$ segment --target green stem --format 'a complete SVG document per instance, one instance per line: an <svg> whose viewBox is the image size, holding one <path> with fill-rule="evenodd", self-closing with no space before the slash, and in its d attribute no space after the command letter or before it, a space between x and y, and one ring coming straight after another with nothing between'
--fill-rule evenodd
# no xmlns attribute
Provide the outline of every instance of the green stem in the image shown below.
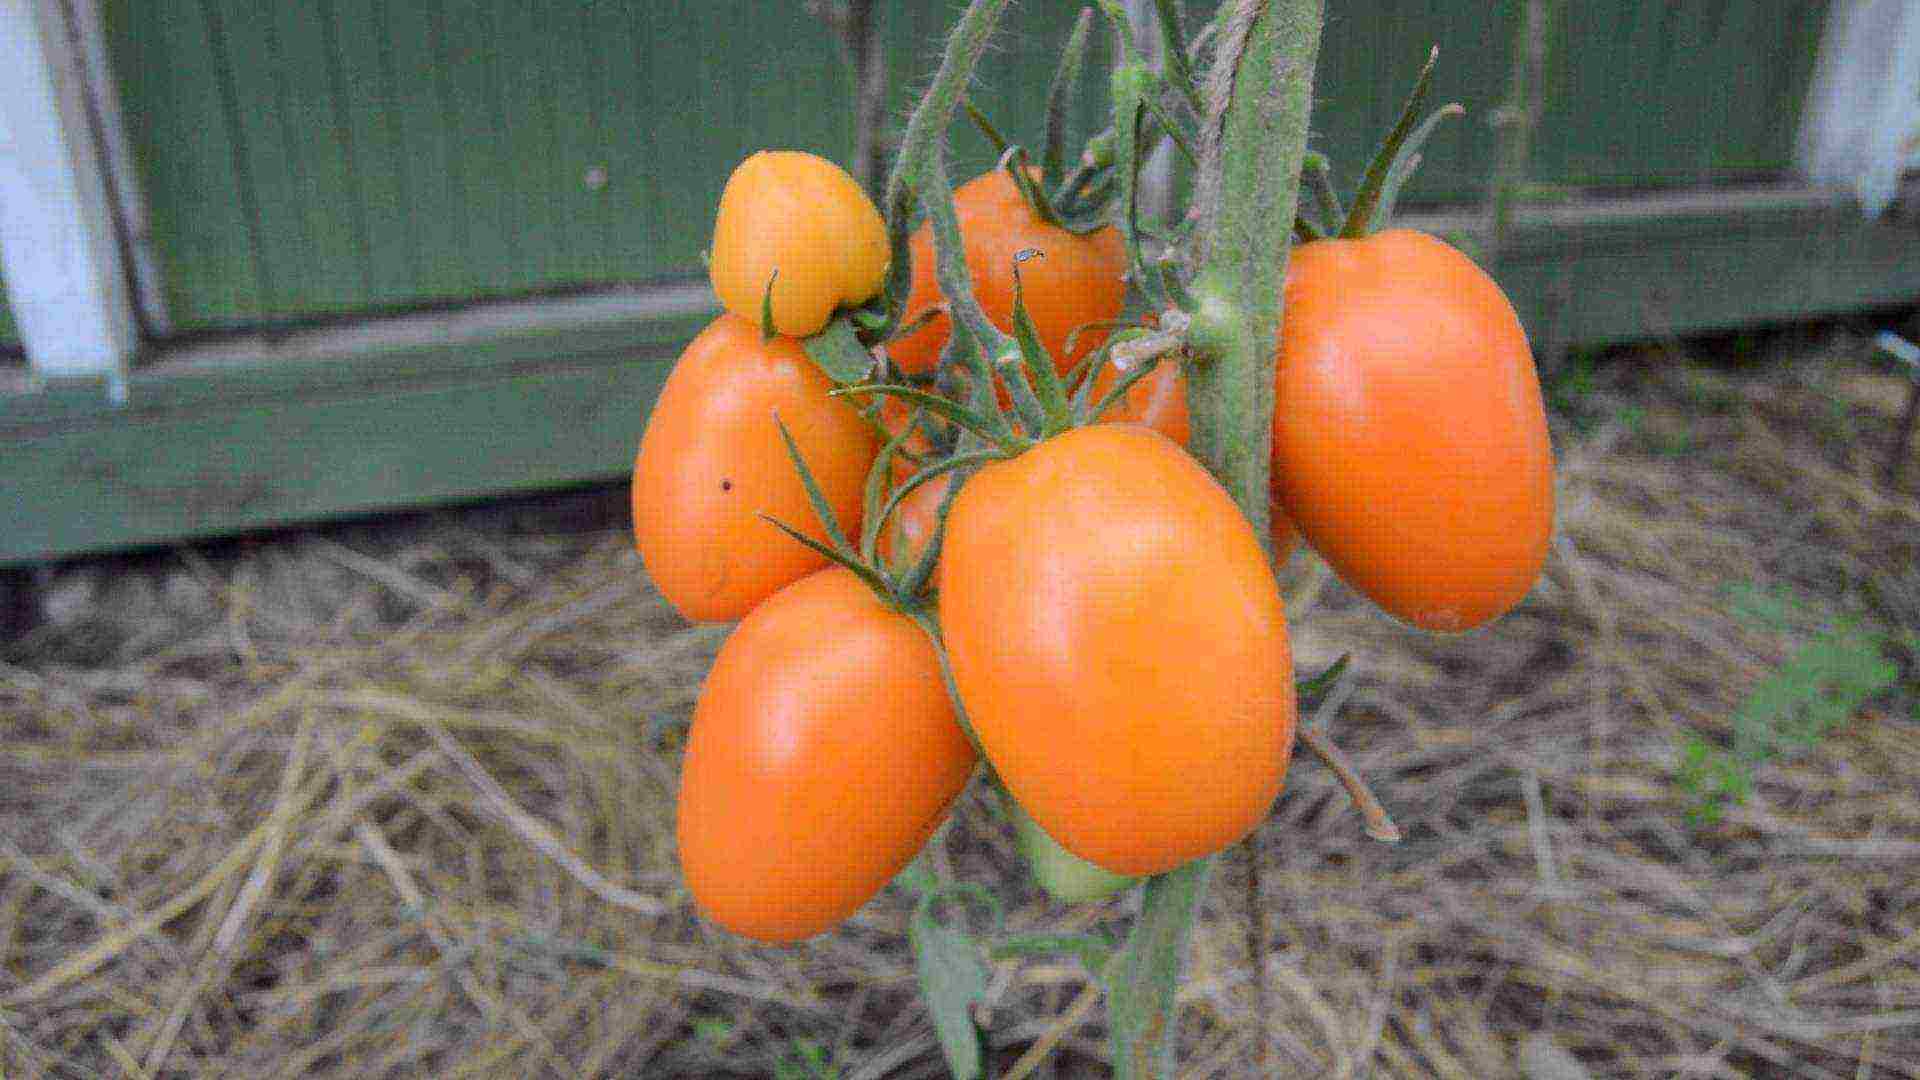
<svg viewBox="0 0 1920 1080"><path fill-rule="evenodd" d="M1209 87L1214 98L1196 196L1201 214L1199 273L1191 289L1199 304L1189 334L1189 402L1193 424L1192 449L1235 498L1263 544L1268 542L1270 457L1275 349L1281 318L1281 288L1296 214L1322 20L1322 0L1241 0L1226 18ZM1176 1034L1175 991L1191 930L1210 869L1210 858L1155 877L1145 887L1143 911L1112 974L1110 1006L1116 1073L1122 1080L1170 1076Z"/></svg>

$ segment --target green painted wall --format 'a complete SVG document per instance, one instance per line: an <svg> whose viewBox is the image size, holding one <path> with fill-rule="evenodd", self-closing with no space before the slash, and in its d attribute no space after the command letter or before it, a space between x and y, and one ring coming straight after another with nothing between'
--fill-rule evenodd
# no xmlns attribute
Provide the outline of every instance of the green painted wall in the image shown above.
<svg viewBox="0 0 1920 1080"><path fill-rule="evenodd" d="M332 0L263 4L248 0L106 0L105 12L175 324L194 328L696 273L719 189L732 165L756 147L801 147L844 160L850 148L849 81L830 37L797 0L722 0L701 4L540 0ZM1631 187L1765 176L1785 167L1825 0L1562 0L1544 129L1537 143L1538 180ZM1478 198L1493 145L1487 118L1503 95L1520 0L1382 0L1369 6L1339 5L1326 30L1315 140L1351 177L1390 118L1430 43L1443 48L1435 100L1461 99L1471 115L1437 137L1410 200ZM1078 5L1047 0L1013 6L974 97L1015 138L1032 140L1045 83ZM885 4L894 121L931 71L958 2ZM1082 132L1097 123L1098 78L1089 73L1078 118ZM986 164L983 141L957 131L957 153L976 167ZM1093 71L1103 70L1107 34L1099 34Z"/></svg>

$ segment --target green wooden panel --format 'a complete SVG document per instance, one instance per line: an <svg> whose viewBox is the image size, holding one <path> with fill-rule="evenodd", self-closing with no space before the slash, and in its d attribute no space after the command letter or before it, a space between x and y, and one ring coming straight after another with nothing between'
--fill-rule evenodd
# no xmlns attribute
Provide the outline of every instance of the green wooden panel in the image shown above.
<svg viewBox="0 0 1920 1080"><path fill-rule="evenodd" d="M102 12L134 151L142 173L168 308L180 314L182 326L253 319L262 316L262 268L252 226L252 187L246 181L234 143L238 102L233 99L225 49L218 49L200 3L156 3L151 0L104 0Z"/></svg>
<svg viewBox="0 0 1920 1080"><path fill-rule="evenodd" d="M696 6L621 0L324 0L262 5L249 0L106 0L106 20L148 194L173 318L185 329L698 274L718 192L733 164L758 147L804 148L844 160L852 148L851 84L830 34L798 1L727 0ZM1634 187L1768 176L1785 167L1827 0L1559 0L1533 176L1543 182ZM1441 131L1408 198L1435 204L1481 196L1495 143L1488 119L1503 96L1523 0L1381 0L1333 11L1326 28L1313 140L1352 182L1432 44L1443 49L1434 100L1460 99L1471 115ZM1014 4L974 86L973 97L1016 140L1035 142L1044 87L1079 4ZM895 129L932 69L961 0L882 5L890 90L887 115ZM1073 121L1079 135L1098 127L1109 35L1102 29ZM963 124L954 131L957 175L989 165L987 144Z"/></svg>
<svg viewBox="0 0 1920 1080"><path fill-rule="evenodd" d="M629 468L644 419L675 354L703 319L670 319L503 338L475 346L417 349L386 356L344 356L194 372L136 375L127 407L108 407L96 390L74 387L10 398L0 395L0 502L25 509L0 526L0 562L149 544L303 520L611 477Z"/></svg>

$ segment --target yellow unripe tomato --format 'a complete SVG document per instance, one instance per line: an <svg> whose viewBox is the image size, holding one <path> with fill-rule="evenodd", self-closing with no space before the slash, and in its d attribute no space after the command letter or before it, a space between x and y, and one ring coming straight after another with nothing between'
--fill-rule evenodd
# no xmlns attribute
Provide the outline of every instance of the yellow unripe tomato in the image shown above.
<svg viewBox="0 0 1920 1080"><path fill-rule="evenodd" d="M772 321L778 333L796 338L811 335L823 329L837 307L862 303L880 292L891 259L884 221L874 204L853 177L829 160L801 151L761 151L750 156L734 170L721 194L709 264L711 283L726 310L760 325L764 298L772 279Z"/></svg>

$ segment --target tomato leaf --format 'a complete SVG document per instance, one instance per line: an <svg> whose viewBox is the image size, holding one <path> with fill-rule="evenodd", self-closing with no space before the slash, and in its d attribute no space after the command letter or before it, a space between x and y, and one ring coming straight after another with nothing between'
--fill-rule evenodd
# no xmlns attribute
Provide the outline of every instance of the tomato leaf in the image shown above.
<svg viewBox="0 0 1920 1080"><path fill-rule="evenodd" d="M1095 976L1100 978L1117 949L1117 943L1105 934L1070 935L1056 934L1027 934L1009 936L998 941L990 948L989 955L994 961L1032 957L1069 956L1077 960Z"/></svg>
<svg viewBox="0 0 1920 1080"><path fill-rule="evenodd" d="M1350 665L1352 653L1345 653L1319 674L1296 681L1296 690L1300 699L1319 697L1331 689L1347 671Z"/></svg>
<svg viewBox="0 0 1920 1080"><path fill-rule="evenodd" d="M1064 177L1064 149L1066 121L1072 95L1081 74L1092 22L1093 10L1083 6L1049 87L1047 99L1042 162L1042 182L1047 191L1056 189Z"/></svg>
<svg viewBox="0 0 1920 1080"><path fill-rule="evenodd" d="M1389 170L1373 215L1374 220L1382 225L1389 223L1401 189L1417 170L1422 159L1421 150L1439 124L1450 117L1465 115L1465 108L1456 101L1432 112L1412 134L1399 150Z"/></svg>
<svg viewBox="0 0 1920 1080"><path fill-rule="evenodd" d="M1039 333L1025 301L1024 284L1019 265L1030 258L1044 258L1045 252L1030 247L1019 252L1014 256L1012 269L1014 280L1013 327L1019 354L1026 371L1030 373L1045 420L1044 434L1050 436L1065 430L1070 422L1066 396L1053 361L1039 338Z"/></svg>
<svg viewBox="0 0 1920 1080"><path fill-rule="evenodd" d="M1396 124L1384 141L1369 164L1350 212L1340 231L1341 238L1354 239L1365 237L1371 230L1374 214L1389 174L1403 144L1414 128L1418 114L1429 90L1439 51L1437 44L1432 49Z"/></svg>
<svg viewBox="0 0 1920 1080"><path fill-rule="evenodd" d="M1309 150L1304 160L1303 175L1306 186L1314 197L1319 217L1317 224L1323 234L1331 234L1340 228L1346 215L1333 181L1330 161L1325 154Z"/></svg>
<svg viewBox="0 0 1920 1080"><path fill-rule="evenodd" d="M1211 857L1147 879L1140 913L1126 947L1108 966L1109 1016L1116 1072L1130 1077L1171 1075L1177 988L1189 936L1210 871Z"/></svg>
<svg viewBox="0 0 1920 1080"><path fill-rule="evenodd" d="M760 316L760 328L763 341L771 341L777 334L773 313L773 302L774 288L777 281L779 271L776 266L770 274L763 295Z"/></svg>
<svg viewBox="0 0 1920 1080"><path fill-rule="evenodd" d="M861 342L852 316L844 312L836 315L819 333L803 339L802 346L808 357L838 386L858 383L870 375L876 365L874 356Z"/></svg>
<svg viewBox="0 0 1920 1080"><path fill-rule="evenodd" d="M936 907L947 895L962 891L985 896L985 891L974 885L945 886L923 894L909 925L909 939L915 958L917 980L950 1070L957 1080L972 1080L983 1075L984 1058L981 1033L973 1020L972 1007L984 999L990 973L977 940L962 926L944 925L935 914Z"/></svg>

